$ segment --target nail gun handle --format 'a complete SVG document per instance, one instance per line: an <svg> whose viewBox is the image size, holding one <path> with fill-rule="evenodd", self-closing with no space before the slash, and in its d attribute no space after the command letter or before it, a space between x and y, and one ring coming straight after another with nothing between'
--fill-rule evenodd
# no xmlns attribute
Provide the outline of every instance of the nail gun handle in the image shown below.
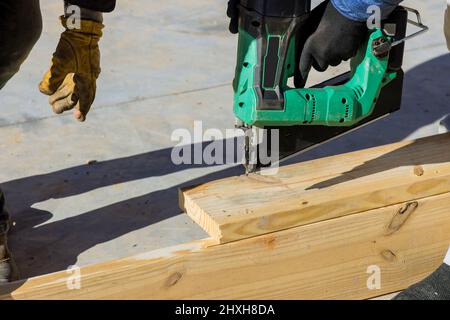
<svg viewBox="0 0 450 320"><path fill-rule="evenodd" d="M402 7L397 7L390 15L387 19L383 21L383 25L382 26L386 34L392 36L392 41L390 47L389 70L394 71L400 70L402 66L403 62L405 44L400 42L395 46L392 45L395 43L406 37L407 28L408 12Z"/></svg>
<svg viewBox="0 0 450 320"><path fill-rule="evenodd" d="M377 28L370 32L367 40L359 50L358 54L351 60L351 73L348 81L338 86L293 89L285 91L285 101L286 111L293 110L293 117L304 125L317 125L338 127L343 126L350 127L371 116L374 111L383 88L400 76L403 61L404 47L403 43L393 47L392 43L401 39L405 38L408 15L407 11L400 6L382 23L381 28Z"/></svg>

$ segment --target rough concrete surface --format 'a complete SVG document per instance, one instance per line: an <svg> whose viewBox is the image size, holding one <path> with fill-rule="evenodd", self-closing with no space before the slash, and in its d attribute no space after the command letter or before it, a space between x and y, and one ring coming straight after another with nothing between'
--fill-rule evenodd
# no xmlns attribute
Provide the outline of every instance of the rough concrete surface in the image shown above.
<svg viewBox="0 0 450 320"><path fill-rule="evenodd" d="M171 163L172 131L182 128L192 130L195 120L203 120L203 128L233 128L231 81L234 73L236 37L227 33L226 0L195 0L141 1L119 0L116 11L105 16L105 35L101 42L103 71L99 81L97 99L86 123L77 123L70 113L60 116L52 114L46 98L37 91L37 84L47 67L61 31L58 18L62 11L62 1L43 0L44 31L40 41L19 73L0 93L0 151L0 185L7 195L7 205L16 223L10 238L12 249L23 277L58 271L75 264L79 266L127 256L207 236L178 207L177 188L243 172L241 167L227 166L187 165L177 166ZM437 123L450 110L450 56L447 52L442 29L445 0L424 1L412 0L404 4L421 10L424 22L432 28L426 35L408 42L405 60L406 75L402 110L388 118L306 154L296 161L437 133ZM313 74L313 80L318 82L346 70L342 66L321 74Z"/></svg>

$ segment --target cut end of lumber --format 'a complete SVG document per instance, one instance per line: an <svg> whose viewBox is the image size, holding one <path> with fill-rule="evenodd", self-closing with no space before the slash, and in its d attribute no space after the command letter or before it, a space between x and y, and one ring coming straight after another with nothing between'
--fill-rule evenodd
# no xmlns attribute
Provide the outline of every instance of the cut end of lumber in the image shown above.
<svg viewBox="0 0 450 320"><path fill-rule="evenodd" d="M197 186L184 188L180 188L179 193L179 199L180 207L183 211L188 212L188 216L210 235L215 234L211 241L213 243L217 243L217 244L221 242L222 236L219 224L206 212L189 196L191 193L196 194L205 190L206 186L204 185L199 185Z"/></svg>

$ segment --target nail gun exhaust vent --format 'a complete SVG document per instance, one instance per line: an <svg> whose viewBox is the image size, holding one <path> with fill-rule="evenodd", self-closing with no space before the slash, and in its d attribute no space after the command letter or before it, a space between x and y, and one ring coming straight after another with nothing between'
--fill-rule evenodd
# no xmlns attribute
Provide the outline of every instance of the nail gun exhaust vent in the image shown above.
<svg viewBox="0 0 450 320"><path fill-rule="evenodd" d="M305 96L305 97L311 106L311 116L310 121L314 121L316 117L316 111L317 103L316 98L314 94L307 93Z"/></svg>
<svg viewBox="0 0 450 320"><path fill-rule="evenodd" d="M358 100L359 99L360 99L364 93L364 91L362 87L360 86L355 86L353 90Z"/></svg>

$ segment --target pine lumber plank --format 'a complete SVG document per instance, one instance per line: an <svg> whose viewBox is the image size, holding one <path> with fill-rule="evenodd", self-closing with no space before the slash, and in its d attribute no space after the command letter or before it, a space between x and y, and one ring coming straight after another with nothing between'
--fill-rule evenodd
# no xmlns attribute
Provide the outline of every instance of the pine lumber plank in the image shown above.
<svg viewBox="0 0 450 320"><path fill-rule="evenodd" d="M269 234L220 245L211 244L210 240L202 240L133 257L81 268L81 289L69 290L66 284L69 275L64 271L0 286L0 298L5 299L365 299L399 291L428 275L441 263L450 242L450 192L412 202L403 203L289 229ZM381 271L381 288L374 290L367 289L368 266L378 266Z"/></svg>
<svg viewBox="0 0 450 320"><path fill-rule="evenodd" d="M325 220L440 194L450 192L450 134L444 134L411 141L406 141L354 152L281 167L276 175L270 176L254 174L228 178L211 182L194 187L180 190L180 205L191 218L197 223L218 243L225 243Z"/></svg>

